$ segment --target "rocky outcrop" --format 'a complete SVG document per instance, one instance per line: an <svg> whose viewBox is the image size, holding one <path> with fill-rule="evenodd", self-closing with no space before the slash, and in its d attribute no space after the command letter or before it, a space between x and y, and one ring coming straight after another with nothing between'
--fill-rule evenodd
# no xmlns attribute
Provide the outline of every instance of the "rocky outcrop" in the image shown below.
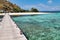
<svg viewBox="0 0 60 40"><path fill-rule="evenodd" d="M10 2L5 0L1 1L3 0L0 0L0 11L3 10L3 12L20 12L21 8L16 5L17 4L13 4ZM17 11L18 10L20 11Z"/></svg>

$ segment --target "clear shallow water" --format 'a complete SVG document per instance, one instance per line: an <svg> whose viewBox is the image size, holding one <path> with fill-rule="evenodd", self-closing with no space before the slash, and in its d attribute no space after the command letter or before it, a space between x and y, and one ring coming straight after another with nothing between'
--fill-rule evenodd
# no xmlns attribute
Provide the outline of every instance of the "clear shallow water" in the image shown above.
<svg viewBox="0 0 60 40"><path fill-rule="evenodd" d="M56 14L58 13L53 13L55 14L45 14L32 16L24 16L14 17L12 18L16 23L18 25L21 30L22 28L22 30L28 39L29 40L60 40L60 13Z"/></svg>

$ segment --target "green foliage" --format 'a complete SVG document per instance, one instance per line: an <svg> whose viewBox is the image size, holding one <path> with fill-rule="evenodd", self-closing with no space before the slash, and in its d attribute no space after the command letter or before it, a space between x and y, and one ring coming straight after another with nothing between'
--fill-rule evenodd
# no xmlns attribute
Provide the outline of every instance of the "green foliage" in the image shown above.
<svg viewBox="0 0 60 40"><path fill-rule="evenodd" d="M4 4L1 0L0 5L0 10L4 10L6 12L39 12L38 9L35 8L31 8L31 10L26 10L21 8L15 4L12 3L8 1L5 1Z"/></svg>
<svg viewBox="0 0 60 40"><path fill-rule="evenodd" d="M39 12L38 9L35 8L31 8L31 12Z"/></svg>
<svg viewBox="0 0 60 40"><path fill-rule="evenodd" d="M16 12L20 12L20 8L13 8L13 11Z"/></svg>
<svg viewBox="0 0 60 40"><path fill-rule="evenodd" d="M39 12L36 8L31 8L31 10L29 11L30 10L26 10L16 7L18 8L13 8L14 12Z"/></svg>

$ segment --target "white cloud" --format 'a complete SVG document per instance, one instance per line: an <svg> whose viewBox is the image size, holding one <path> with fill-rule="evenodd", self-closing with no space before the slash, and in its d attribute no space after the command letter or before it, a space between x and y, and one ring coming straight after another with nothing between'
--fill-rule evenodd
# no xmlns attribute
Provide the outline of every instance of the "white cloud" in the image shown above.
<svg viewBox="0 0 60 40"><path fill-rule="evenodd" d="M50 8L53 10L59 10L60 12L60 6L56 6L54 7Z"/></svg>
<svg viewBox="0 0 60 40"><path fill-rule="evenodd" d="M48 8L50 7L44 4L39 3L41 4L37 5L44 8Z"/></svg>
<svg viewBox="0 0 60 40"><path fill-rule="evenodd" d="M41 4L31 5L26 5L23 7L29 9L33 7L36 8L38 8L40 10L44 9L43 10L51 11L55 11L59 10L60 12L60 6L50 6L40 3Z"/></svg>
<svg viewBox="0 0 60 40"><path fill-rule="evenodd" d="M44 9L52 11L55 11L59 10L60 12L60 6L49 6L44 4L40 4L40 7L44 8Z"/></svg>
<svg viewBox="0 0 60 40"><path fill-rule="evenodd" d="M48 0L48 2L50 5L53 1L52 0Z"/></svg>

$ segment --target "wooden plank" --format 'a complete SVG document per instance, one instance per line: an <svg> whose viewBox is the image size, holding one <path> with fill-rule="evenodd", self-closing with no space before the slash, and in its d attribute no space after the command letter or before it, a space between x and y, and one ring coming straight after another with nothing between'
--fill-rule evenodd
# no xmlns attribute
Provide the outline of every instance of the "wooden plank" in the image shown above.
<svg viewBox="0 0 60 40"><path fill-rule="evenodd" d="M2 28L0 30L0 40L27 40L25 36L23 35L25 34L21 34L20 35L21 31L15 23L13 20L12 22L12 20L9 15L10 14L5 14L5 15L2 20L1 24Z"/></svg>

